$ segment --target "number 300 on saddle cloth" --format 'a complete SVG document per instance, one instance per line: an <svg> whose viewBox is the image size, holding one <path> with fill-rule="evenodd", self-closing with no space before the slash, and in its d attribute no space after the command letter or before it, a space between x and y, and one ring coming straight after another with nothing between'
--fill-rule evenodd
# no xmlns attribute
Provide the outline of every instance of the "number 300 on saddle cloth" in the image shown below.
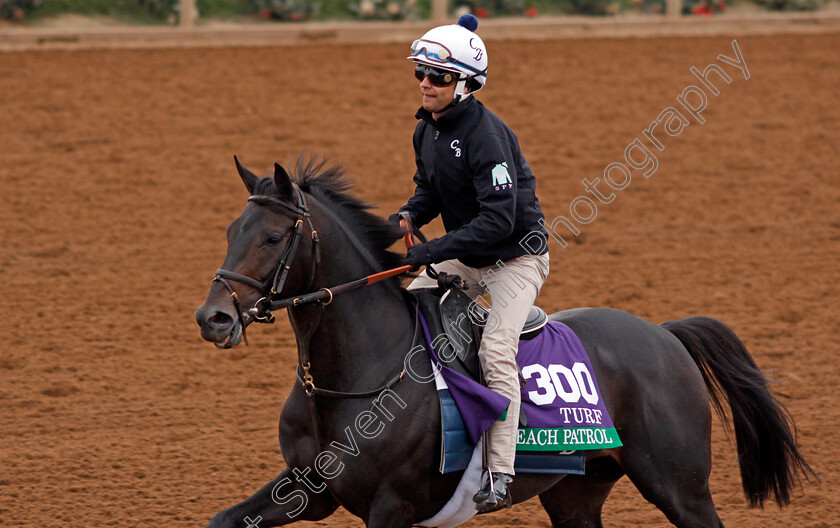
<svg viewBox="0 0 840 528"><path fill-rule="evenodd" d="M517 472L552 473L583 473L583 456L579 452L570 457L571 452L618 447L622 445L602 398L587 354L578 338L569 327L559 321L549 321L537 337L519 342L517 362L525 382L522 391L523 418L518 432L515 468ZM480 435L489 425L487 415L499 417L509 400L441 364L432 350L431 357L438 368L436 382L441 403L442 435L441 472L447 472L465 469ZM486 397L486 405L481 403Z"/></svg>
<svg viewBox="0 0 840 528"><path fill-rule="evenodd" d="M517 362L526 383L522 390L522 403L527 421L527 427L518 429L517 451L552 451L600 449L618 447L622 445L605 406L592 371L589 359L580 341L570 328L561 322L550 321L537 338L519 343Z"/></svg>

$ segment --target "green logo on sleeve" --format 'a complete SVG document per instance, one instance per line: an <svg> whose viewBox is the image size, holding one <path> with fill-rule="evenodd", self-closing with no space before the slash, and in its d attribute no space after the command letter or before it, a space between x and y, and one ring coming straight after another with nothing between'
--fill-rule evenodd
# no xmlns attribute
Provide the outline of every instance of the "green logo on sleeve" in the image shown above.
<svg viewBox="0 0 840 528"><path fill-rule="evenodd" d="M512 188L512 180L508 170L507 163L503 162L496 165L492 171L493 186L495 190L499 190L507 188Z"/></svg>

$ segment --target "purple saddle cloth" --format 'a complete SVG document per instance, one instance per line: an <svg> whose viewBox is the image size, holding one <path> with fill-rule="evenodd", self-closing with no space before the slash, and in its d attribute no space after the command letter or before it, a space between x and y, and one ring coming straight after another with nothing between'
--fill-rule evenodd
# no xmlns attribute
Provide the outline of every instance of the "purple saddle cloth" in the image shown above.
<svg viewBox="0 0 840 528"><path fill-rule="evenodd" d="M521 390L521 399L526 425L518 430L517 451L549 451L553 452L610 448L622 446L599 390L588 355L579 339L569 327L559 321L549 321L539 335L529 340L520 341L516 360L525 383ZM439 359L431 344L433 340L422 312L418 313L431 359L438 367L463 421L469 441L476 445L484 431L505 415L510 400L449 367Z"/></svg>

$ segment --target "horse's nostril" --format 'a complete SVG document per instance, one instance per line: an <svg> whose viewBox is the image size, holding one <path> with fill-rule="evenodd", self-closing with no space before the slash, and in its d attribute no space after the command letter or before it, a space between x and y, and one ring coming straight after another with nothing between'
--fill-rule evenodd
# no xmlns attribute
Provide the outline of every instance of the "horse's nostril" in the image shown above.
<svg viewBox="0 0 840 528"><path fill-rule="evenodd" d="M210 326L217 327L227 327L233 324L233 318L227 314L223 312L216 312L213 316L209 317L207 321Z"/></svg>

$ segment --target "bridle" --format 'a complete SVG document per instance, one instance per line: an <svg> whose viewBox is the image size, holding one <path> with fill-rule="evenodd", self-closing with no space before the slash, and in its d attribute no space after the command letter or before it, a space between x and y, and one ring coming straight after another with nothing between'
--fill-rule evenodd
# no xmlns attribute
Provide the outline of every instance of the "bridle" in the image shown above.
<svg viewBox="0 0 840 528"><path fill-rule="evenodd" d="M303 234L303 222L307 221L311 234L313 259L307 289L311 288L320 259L319 236L312 223L304 192L295 184L293 184L296 201L295 206L271 196L255 195L250 196L248 201L281 208L292 215L296 221L280 259L269 277L263 282L250 277L221 268L217 270L213 282L220 282L229 293L237 313L238 321L241 326L244 342L248 344L245 329L250 319L260 323L272 323L276 320L270 310L296 304L294 299L289 299L288 305L277 299L282 290L295 257ZM231 280L249 286L263 294L250 309L243 311L240 298L229 282ZM330 303L332 299L332 293L330 293Z"/></svg>
<svg viewBox="0 0 840 528"><path fill-rule="evenodd" d="M304 193L296 183L292 183L297 203L293 205L271 196L259 195L251 195L247 201L265 205L276 206L292 214L296 221L289 239L280 259L274 270L264 282L223 268L217 270L213 282L220 282L228 291L236 311L246 345L245 326L251 321L270 324L275 321L272 311L289 307L296 307L311 303L318 303L324 306L330 305L336 295L416 270L409 265L405 265L372 274L346 283L293 297L278 299L284 285L301 240L304 220L308 223L311 235L313 259L306 290L311 289L320 260L319 235L313 224ZM259 291L262 295L249 310L242 311L241 301L234 288L230 285L229 280L244 284ZM327 208L323 210L340 226L346 237L365 257L372 266L376 268L376 263L371 259L363 245L333 212ZM405 222L408 228L404 238L407 248L414 244L414 234L423 242L427 241L421 232L413 227L409 213L401 212L400 216ZM437 279L437 273L428 265L426 273ZM453 276L462 289L468 287L465 282L461 283L459 278Z"/></svg>
<svg viewBox="0 0 840 528"><path fill-rule="evenodd" d="M271 196L253 195L249 197L248 202L277 207L292 215L296 219L288 241L277 264L263 283L251 277L221 268L217 270L213 282L219 282L228 292L235 308L243 339L247 345L246 327L250 322L269 323L276 322L272 310L297 307L315 302L323 308L331 303L336 295L372 284L412 271L413 267L406 265L372 274L346 283L288 298L279 298L303 236L304 221L309 225L312 243L312 264L305 292L311 289L320 261L319 235L313 224L304 193L297 184L292 183L296 201L294 205ZM303 368L304 376L298 375L308 395L320 394L345 396L350 394L324 390L316 388L309 372L310 365L308 343L319 323L321 314L319 310L316 322L302 338L303 345L299 347L299 365ZM250 309L243 310L240 297L229 281L234 281L256 289L262 295ZM376 264L358 239L328 207L323 211L336 222L352 245L356 247L374 268ZM405 212L403 216L409 228L405 236L406 246L413 245L413 232L425 242L425 237L411 225L410 216ZM233 345L230 338L224 343L214 343L218 348L228 348Z"/></svg>
<svg viewBox="0 0 840 528"><path fill-rule="evenodd" d="M272 196L252 195L247 201L263 205L279 207L292 215L296 220L289 239L277 264L267 279L262 282L254 278L221 268L217 270L213 282L220 282L228 291L236 310L244 342L248 345L245 328L249 322L272 323L276 320L271 310L296 307L311 303L318 303L322 309L333 301L333 296L412 271L417 271L412 266L406 265L372 274L346 283L293 297L278 299L284 285L302 239L304 221L309 225L312 243L312 265L306 290L311 289L320 260L319 235L313 225L304 192L293 182L296 201L295 206ZM308 398L316 443L320 447L321 442L314 396L333 398L361 398L374 396L391 389L403 379L406 373L405 367L381 386L373 390L358 392L346 392L316 387L313 376L310 372L309 342L320 321L320 309L315 322L303 336L298 336L298 364L296 368L296 377ZM242 311L240 298L229 281L234 281L253 288L262 294L252 308ZM336 215L326 207L325 212L335 220L350 242L359 249L366 258L370 258L361 243ZM409 213L400 213L407 226L405 241L407 248L414 244L413 235L418 235L422 242L426 242L425 236L413 227ZM412 350L420 338L420 326L415 309L415 330L411 346ZM452 276L448 281L465 290L469 286L457 276ZM439 275L428 265L427 272L435 279ZM217 344L216 347L225 348L227 344ZM446 280L446 274L441 273L441 279ZM375 262L368 260L374 267Z"/></svg>

